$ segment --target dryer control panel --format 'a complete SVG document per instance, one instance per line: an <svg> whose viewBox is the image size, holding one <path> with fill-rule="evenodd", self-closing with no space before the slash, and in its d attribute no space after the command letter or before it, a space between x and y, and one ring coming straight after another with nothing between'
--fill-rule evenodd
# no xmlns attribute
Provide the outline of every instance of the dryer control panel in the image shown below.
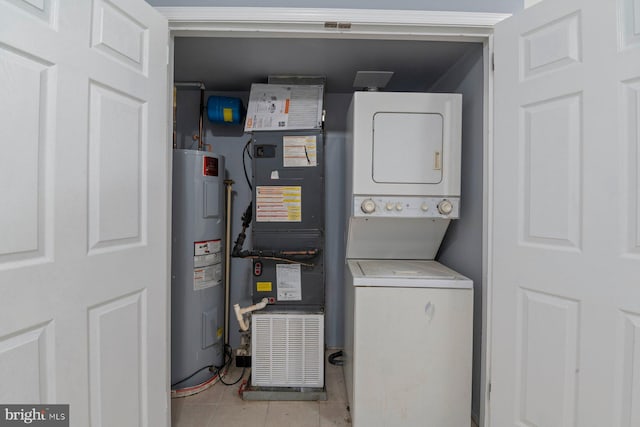
<svg viewBox="0 0 640 427"><path fill-rule="evenodd" d="M460 197L432 197L410 196L354 196L353 201L353 216L358 217L417 218L438 218L455 219L459 218L460 204Z"/></svg>

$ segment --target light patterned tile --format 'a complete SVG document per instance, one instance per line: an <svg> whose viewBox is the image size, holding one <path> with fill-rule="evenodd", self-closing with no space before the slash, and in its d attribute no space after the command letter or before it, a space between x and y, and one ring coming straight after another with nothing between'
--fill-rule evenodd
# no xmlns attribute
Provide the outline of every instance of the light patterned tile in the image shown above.
<svg viewBox="0 0 640 427"><path fill-rule="evenodd" d="M209 406L212 410L212 415L207 424L205 423L200 424L199 427L261 427L265 425L267 414L268 402L247 402L239 404L218 404Z"/></svg>
<svg viewBox="0 0 640 427"><path fill-rule="evenodd" d="M233 404L240 404L244 402L241 395L239 393L240 383L230 386L221 386L222 389L219 401L218 403Z"/></svg>
<svg viewBox="0 0 640 427"><path fill-rule="evenodd" d="M320 427L337 427L350 426L351 422L350 415L347 409L347 403L326 403L328 404L319 405Z"/></svg>
<svg viewBox="0 0 640 427"><path fill-rule="evenodd" d="M330 374L326 375L325 380L325 384L327 392L327 401L324 403L338 403L347 401L345 384L343 374L340 372Z"/></svg>
<svg viewBox="0 0 640 427"><path fill-rule="evenodd" d="M212 417L213 413L211 409L217 407L214 405L183 405L179 405L179 410L174 414L172 414L172 427L202 427L207 425Z"/></svg>
<svg viewBox="0 0 640 427"><path fill-rule="evenodd" d="M319 427L320 423L319 412L319 406L317 402L302 401L298 402L289 401L285 402L277 402L273 401L269 403L267 415L267 421L264 427Z"/></svg>
<svg viewBox="0 0 640 427"><path fill-rule="evenodd" d="M197 394L180 399L183 400L185 405L213 404L218 403L221 399L222 395L224 391L224 387L221 383L216 383L211 387Z"/></svg>
<svg viewBox="0 0 640 427"><path fill-rule="evenodd" d="M171 399L171 415L172 423L173 425L177 424L177 420L181 413L184 405L184 399L180 398L175 398L177 399Z"/></svg>
<svg viewBox="0 0 640 427"><path fill-rule="evenodd" d="M236 404L244 402L238 392L244 379L248 381L250 370L246 369L242 380L233 385L226 385L221 383L215 384L221 391L219 402L222 403L231 403ZM242 368L238 368L232 367L229 371L223 378L224 381L228 383L235 383L239 379L242 372Z"/></svg>

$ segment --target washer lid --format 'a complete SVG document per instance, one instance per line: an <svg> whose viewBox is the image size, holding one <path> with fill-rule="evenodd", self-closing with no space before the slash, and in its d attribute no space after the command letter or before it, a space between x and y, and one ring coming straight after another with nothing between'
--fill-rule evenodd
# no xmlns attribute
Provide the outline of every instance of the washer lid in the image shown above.
<svg viewBox="0 0 640 427"><path fill-rule="evenodd" d="M354 278L354 286L414 287L472 288L472 281L464 276L435 261L425 260L398 260L376 259L374 260L348 260L349 268Z"/></svg>
<svg viewBox="0 0 640 427"><path fill-rule="evenodd" d="M415 278L453 279L458 275L441 264L434 261L412 260L361 260L356 262L360 268L364 277L379 277L390 278L394 277Z"/></svg>

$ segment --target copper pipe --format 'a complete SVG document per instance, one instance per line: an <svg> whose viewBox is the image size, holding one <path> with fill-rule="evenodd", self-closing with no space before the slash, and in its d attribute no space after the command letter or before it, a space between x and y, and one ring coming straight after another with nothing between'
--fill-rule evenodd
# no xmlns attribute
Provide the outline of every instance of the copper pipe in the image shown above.
<svg viewBox="0 0 640 427"><path fill-rule="evenodd" d="M224 180L226 190L225 197L226 214L225 249L225 293L224 316L224 339L225 347L229 342L229 323L230 301L230 272L231 250L231 222L232 200L232 187L235 181L231 180Z"/></svg>

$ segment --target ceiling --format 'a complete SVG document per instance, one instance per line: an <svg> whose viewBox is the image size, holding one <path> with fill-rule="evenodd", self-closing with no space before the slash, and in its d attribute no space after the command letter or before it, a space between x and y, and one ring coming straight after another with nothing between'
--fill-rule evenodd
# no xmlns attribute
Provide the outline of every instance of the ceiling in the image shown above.
<svg viewBox="0 0 640 427"><path fill-rule="evenodd" d="M473 48L478 48L478 43L388 40L380 40L268 38L233 38L177 37L175 41L175 81L203 81L209 91L249 91L251 83L266 83L268 75L321 75L326 77L326 93L351 93L356 71L394 71L394 75L385 90L390 91L426 91L453 65Z"/></svg>

